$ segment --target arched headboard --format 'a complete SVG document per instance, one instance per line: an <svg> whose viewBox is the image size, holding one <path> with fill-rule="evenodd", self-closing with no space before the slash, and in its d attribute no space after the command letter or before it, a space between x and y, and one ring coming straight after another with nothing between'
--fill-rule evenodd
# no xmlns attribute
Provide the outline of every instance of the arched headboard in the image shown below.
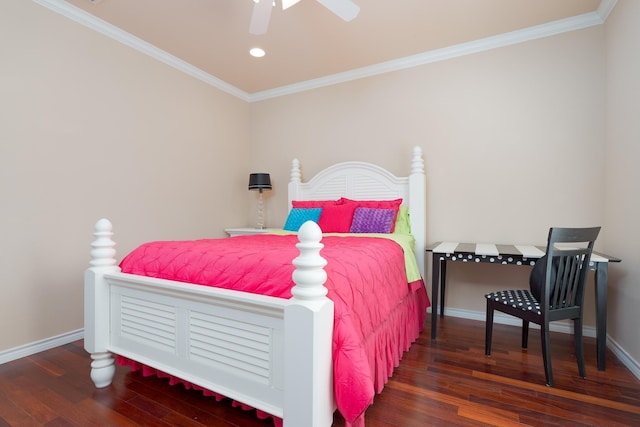
<svg viewBox="0 0 640 427"><path fill-rule="evenodd" d="M382 167L369 163L357 161L342 162L326 168L307 181L303 182L298 159L293 159L288 190L288 205L291 210L292 200L331 200L345 197L356 200L385 200L403 198L402 204L408 206L412 233L416 240L415 251L419 269L423 278L425 277L426 217L426 180L421 148L416 146L413 150L410 166L409 176L399 177L394 175Z"/></svg>

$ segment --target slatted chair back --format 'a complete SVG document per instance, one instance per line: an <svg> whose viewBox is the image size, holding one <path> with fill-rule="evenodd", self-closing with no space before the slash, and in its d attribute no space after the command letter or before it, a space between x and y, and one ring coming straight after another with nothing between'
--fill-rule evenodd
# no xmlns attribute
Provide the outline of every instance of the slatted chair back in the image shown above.
<svg viewBox="0 0 640 427"><path fill-rule="evenodd" d="M545 277L545 284L542 288L540 302L543 313L548 313L551 321L555 318L566 318L568 313L561 313L565 311L579 310L583 303L584 291L589 264L595 241L600 231L600 227L584 228L556 228L550 228L547 249L548 260Z"/></svg>

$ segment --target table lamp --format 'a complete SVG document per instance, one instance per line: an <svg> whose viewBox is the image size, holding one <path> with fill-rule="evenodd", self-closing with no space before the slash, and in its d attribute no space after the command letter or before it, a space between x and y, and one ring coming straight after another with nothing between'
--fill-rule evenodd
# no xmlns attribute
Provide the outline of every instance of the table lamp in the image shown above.
<svg viewBox="0 0 640 427"><path fill-rule="evenodd" d="M264 209L263 194L262 194L264 190L271 190L272 188L270 177L269 173L251 173L249 179L248 190L258 190L258 210L257 229L264 229Z"/></svg>

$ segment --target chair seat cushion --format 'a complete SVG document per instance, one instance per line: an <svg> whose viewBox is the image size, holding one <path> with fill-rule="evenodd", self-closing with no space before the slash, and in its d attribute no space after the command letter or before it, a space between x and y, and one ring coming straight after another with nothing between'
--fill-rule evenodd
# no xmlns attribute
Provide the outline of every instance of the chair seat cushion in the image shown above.
<svg viewBox="0 0 640 427"><path fill-rule="evenodd" d="M541 313L541 308L539 303L529 290L521 289L516 290L507 290L492 292L485 295L487 299L498 302L526 311L532 311L540 315Z"/></svg>

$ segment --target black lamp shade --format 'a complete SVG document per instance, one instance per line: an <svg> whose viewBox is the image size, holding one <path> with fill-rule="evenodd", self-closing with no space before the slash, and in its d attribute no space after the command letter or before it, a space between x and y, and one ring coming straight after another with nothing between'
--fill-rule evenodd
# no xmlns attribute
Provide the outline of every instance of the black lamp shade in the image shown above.
<svg viewBox="0 0 640 427"><path fill-rule="evenodd" d="M251 173L250 175L248 187L249 190L271 190L272 188L270 177L269 173Z"/></svg>

